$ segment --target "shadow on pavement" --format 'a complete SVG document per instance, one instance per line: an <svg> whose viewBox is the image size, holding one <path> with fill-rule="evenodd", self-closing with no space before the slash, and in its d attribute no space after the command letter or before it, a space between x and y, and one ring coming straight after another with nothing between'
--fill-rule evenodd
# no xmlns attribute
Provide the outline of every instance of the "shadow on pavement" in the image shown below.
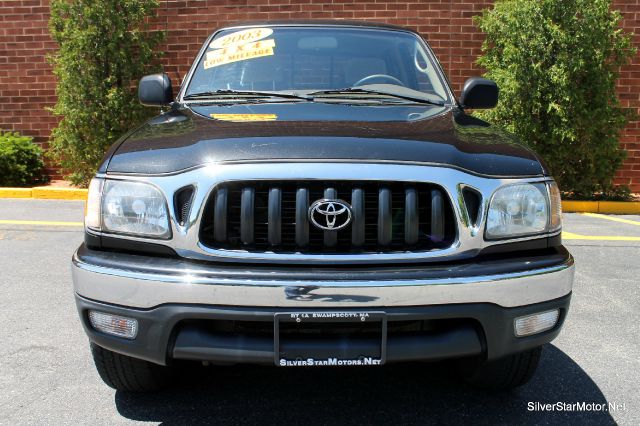
<svg viewBox="0 0 640 426"><path fill-rule="evenodd" d="M598 387L574 361L553 345L547 345L537 373L529 384L511 393L489 393L471 388L457 380L448 364L396 364L380 368L344 369L334 368L288 369L248 366L197 368L187 372L178 385L169 391L148 395L141 395L116 392L115 403L120 414L128 419L173 424L227 423L338 424L417 424L446 423L530 424L551 423L576 424L616 424L608 412L545 412L527 411L528 403L582 402L608 404Z"/></svg>

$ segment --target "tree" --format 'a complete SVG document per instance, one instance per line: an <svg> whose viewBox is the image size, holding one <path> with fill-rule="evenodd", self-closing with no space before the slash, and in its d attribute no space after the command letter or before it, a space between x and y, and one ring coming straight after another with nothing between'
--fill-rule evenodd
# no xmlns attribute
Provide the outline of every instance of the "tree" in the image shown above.
<svg viewBox="0 0 640 426"><path fill-rule="evenodd" d="M485 10L475 21L486 36L478 63L487 70L486 76L496 81L501 89L499 106L493 110L480 112L480 116L514 133L538 152L546 162L562 189L574 197L592 197L597 193L611 197L617 192L612 183L614 175L625 157L625 152L619 148L618 138L630 115L629 111L622 108L616 94L615 87L621 65L626 64L635 53L630 36L620 29L620 12L611 10L611 0L498 0L492 9Z"/></svg>
<svg viewBox="0 0 640 426"><path fill-rule="evenodd" d="M138 102L135 93L136 81L147 72L156 71L154 66L161 55L155 48L164 38L164 32L150 32L144 20L153 14L158 5L158 0L53 0L51 4L50 32L60 49L50 57L57 80L57 102L51 110L62 119L51 135L50 156L70 172L69 177L74 184L86 185L95 172L107 148L128 130L134 127L149 115Z"/></svg>

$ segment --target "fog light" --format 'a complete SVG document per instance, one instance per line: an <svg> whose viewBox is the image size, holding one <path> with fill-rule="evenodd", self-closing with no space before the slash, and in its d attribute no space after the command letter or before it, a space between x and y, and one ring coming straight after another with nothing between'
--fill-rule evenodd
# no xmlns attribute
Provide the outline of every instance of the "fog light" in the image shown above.
<svg viewBox="0 0 640 426"><path fill-rule="evenodd" d="M514 323L515 335L519 337L527 336L549 330L555 326L559 317L559 309L516 318Z"/></svg>
<svg viewBox="0 0 640 426"><path fill-rule="evenodd" d="M94 329L104 333L133 340L136 337L138 329L138 324L136 319L94 311L89 311L89 316L90 322Z"/></svg>

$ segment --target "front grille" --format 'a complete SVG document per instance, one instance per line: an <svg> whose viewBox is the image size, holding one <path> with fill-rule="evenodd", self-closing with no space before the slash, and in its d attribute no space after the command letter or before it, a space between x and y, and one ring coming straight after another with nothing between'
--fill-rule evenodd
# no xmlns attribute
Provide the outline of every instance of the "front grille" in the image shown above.
<svg viewBox="0 0 640 426"><path fill-rule="evenodd" d="M217 186L206 203L200 231L200 240L207 247L217 249L243 250L253 252L345 254L350 253L381 253L436 250L450 247L455 240L456 228L452 207L444 191L440 186L426 183L329 181L244 181L223 183ZM352 217L349 225L339 230L322 230L310 222L308 215L309 207L318 199L340 199L351 206Z"/></svg>

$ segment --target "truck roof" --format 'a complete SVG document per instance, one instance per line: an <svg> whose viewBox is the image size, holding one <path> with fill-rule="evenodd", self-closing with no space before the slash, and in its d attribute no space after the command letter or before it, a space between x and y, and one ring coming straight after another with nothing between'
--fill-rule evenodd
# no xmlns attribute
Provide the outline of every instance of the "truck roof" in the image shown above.
<svg viewBox="0 0 640 426"><path fill-rule="evenodd" d="M405 27L383 23L354 20L332 20L329 19L325 20L275 20L257 21L241 22L219 28L217 31L235 28L239 28L265 26L295 26L336 27L351 27L392 30L409 32L417 34L415 31Z"/></svg>

